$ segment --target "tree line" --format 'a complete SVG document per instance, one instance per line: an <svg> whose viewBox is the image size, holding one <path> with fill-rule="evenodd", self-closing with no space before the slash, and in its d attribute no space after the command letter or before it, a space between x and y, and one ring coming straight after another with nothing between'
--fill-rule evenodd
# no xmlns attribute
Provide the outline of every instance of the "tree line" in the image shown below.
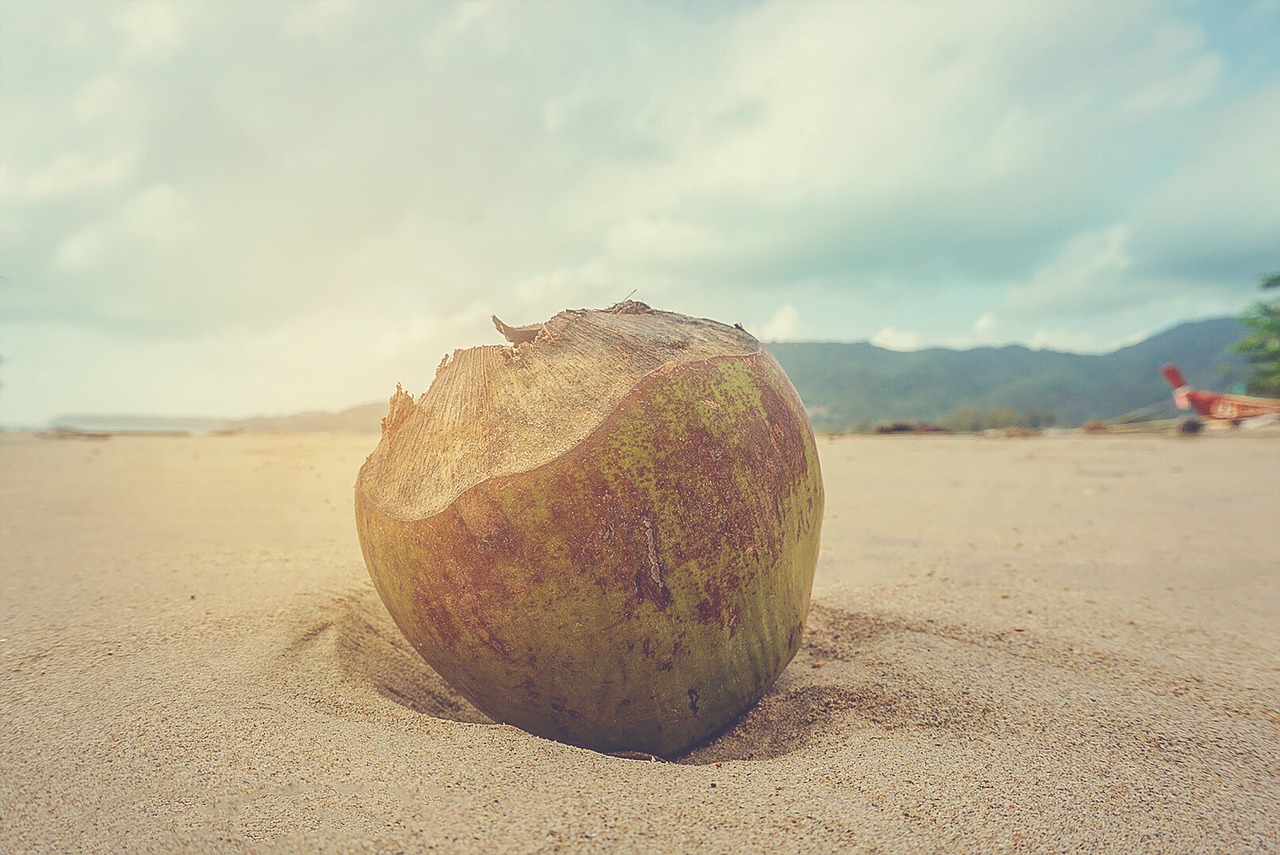
<svg viewBox="0 0 1280 855"><path fill-rule="evenodd" d="M1247 386L1248 393L1256 395L1280 397L1280 298L1259 300L1242 318L1242 322L1251 330L1232 349L1245 356L1249 364L1250 376ZM1280 290L1280 274L1273 274L1263 279L1261 286L1263 290Z"/></svg>

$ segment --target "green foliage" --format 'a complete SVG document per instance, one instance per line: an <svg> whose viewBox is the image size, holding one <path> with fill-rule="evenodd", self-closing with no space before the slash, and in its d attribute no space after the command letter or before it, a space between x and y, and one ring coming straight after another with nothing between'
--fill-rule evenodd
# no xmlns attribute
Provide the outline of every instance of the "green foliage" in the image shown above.
<svg viewBox="0 0 1280 855"><path fill-rule="evenodd" d="M1250 374L1247 389L1250 394L1269 396L1280 396L1280 298L1269 300L1262 300L1254 304L1242 318L1242 322L1250 330L1232 349L1245 356L1249 362ZM1274 274L1264 279L1261 285L1263 289L1280 289L1280 274Z"/></svg>

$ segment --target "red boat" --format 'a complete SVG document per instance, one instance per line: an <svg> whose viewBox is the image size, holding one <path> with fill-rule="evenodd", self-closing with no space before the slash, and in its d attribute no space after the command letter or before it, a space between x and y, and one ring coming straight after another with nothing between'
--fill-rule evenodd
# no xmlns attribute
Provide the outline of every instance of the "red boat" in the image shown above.
<svg viewBox="0 0 1280 855"><path fill-rule="evenodd" d="M1166 364L1161 371L1172 387L1175 403L1181 409L1192 409L1201 416L1211 419L1230 422L1237 425L1246 420L1266 417L1275 418L1280 417L1280 399L1208 392L1191 388L1178 368L1171 364Z"/></svg>

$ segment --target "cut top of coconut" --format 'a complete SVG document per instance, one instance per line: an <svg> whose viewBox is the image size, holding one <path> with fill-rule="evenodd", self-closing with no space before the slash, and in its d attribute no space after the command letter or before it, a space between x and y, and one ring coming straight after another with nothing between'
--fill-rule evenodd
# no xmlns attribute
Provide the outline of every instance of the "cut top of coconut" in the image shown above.
<svg viewBox="0 0 1280 855"><path fill-rule="evenodd" d="M540 326L510 327L495 319L495 324L514 345L494 345L458 350L441 362L430 388L415 401L399 387L391 400L380 443L363 465L356 486L381 512L401 520L423 519L439 512L465 490L488 479L528 471L559 457L583 441L644 377L667 366L725 356L753 355L761 350L760 342L739 327L652 309L640 302L626 301L604 310L572 310L561 312Z"/></svg>

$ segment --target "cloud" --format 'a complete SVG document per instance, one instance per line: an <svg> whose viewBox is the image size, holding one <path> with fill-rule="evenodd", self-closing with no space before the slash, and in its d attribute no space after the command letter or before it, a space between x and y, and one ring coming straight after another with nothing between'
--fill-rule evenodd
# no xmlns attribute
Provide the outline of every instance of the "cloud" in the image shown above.
<svg viewBox="0 0 1280 855"><path fill-rule="evenodd" d="M168 59L182 46L184 39L184 27L180 19L182 6L160 0L131 0L114 7L116 26L124 38L120 56L126 64L163 62Z"/></svg>
<svg viewBox="0 0 1280 855"><path fill-rule="evenodd" d="M346 361L366 360L370 341L405 318L438 317L482 336L487 320L463 321L467 310L491 309L514 322L538 321L567 306L611 305L630 293L652 304L756 327L780 337L871 338L902 348L944 343L1110 342L1190 317L1237 311L1254 296L1257 275L1280 266L1280 76L1271 57L1277 17L1244 7L1085 3L1031 4L404 4L332 2L275 4L7 4L0 12L0 230L4 235L0 328L6 352L23 329L62 330L66 341L188 365L174 353L216 341L289 362L262 342L274 335L325 335ZM415 320L406 338L425 352L454 339L453 328ZM22 362L4 363L6 409L17 397ZM348 336L306 317L361 317ZM145 358L125 367L145 386Z"/></svg>
<svg viewBox="0 0 1280 855"><path fill-rule="evenodd" d="M902 330L889 326L878 330L870 339L871 343L890 350L908 351L918 349L921 344L921 336L917 332Z"/></svg>
<svg viewBox="0 0 1280 855"><path fill-rule="evenodd" d="M507 46L512 35L511 18L503 16L499 5L491 0L467 0L454 6L451 13L445 16L429 29L423 41L424 49L430 56L443 57L473 36L491 53L501 53Z"/></svg>
<svg viewBox="0 0 1280 855"><path fill-rule="evenodd" d="M759 332L759 338L766 341L794 341L801 337L802 325L799 312L789 303L781 307L764 323Z"/></svg>
<svg viewBox="0 0 1280 855"><path fill-rule="evenodd" d="M1184 305L1197 302L1205 308L1192 310L1193 314L1232 312L1260 276L1280 263L1280 161L1273 149L1280 140L1280 85L1271 85L1228 107L1208 129L1201 129L1189 155L1139 200L1125 220L1074 235L1024 281L1010 287L1003 310L1025 316L1089 317L1103 311L1144 307L1171 301Z"/></svg>
<svg viewBox="0 0 1280 855"><path fill-rule="evenodd" d="M82 87L75 99L73 108L76 119L83 124L90 124L98 120L109 117L121 109L127 98L126 88L118 76L112 75L104 75L93 78Z"/></svg>
<svg viewBox="0 0 1280 855"><path fill-rule="evenodd" d="M55 155L44 164L25 174L8 168L4 172L5 180L0 190L7 199L16 202L41 202L119 184L130 172L136 160L136 153L131 151L115 151L97 157L75 152L66 152Z"/></svg>
<svg viewBox="0 0 1280 855"><path fill-rule="evenodd" d="M108 255L130 252L151 256L191 236L195 230L188 207L180 195L167 185L157 185L140 193L107 221L90 225L64 240L58 248L54 260L55 267L70 270L83 270L108 263Z"/></svg>
<svg viewBox="0 0 1280 855"><path fill-rule="evenodd" d="M1177 98L1152 94L1187 63L1206 70L1216 65L1193 38L1167 36L1162 47L1135 57L1087 50L1098 39L1122 47L1174 28L1146 14L1097 15L1082 6L919 7L811 3L803 6L765 5L743 15L730 33L720 66L663 103L659 147L681 155L607 174L610 197L633 207L637 203L678 242L685 264L737 273L797 262L844 273L871 270L943 252L951 264L982 270L1000 266L1006 247L1083 221L1145 155L1140 124L1123 99L1186 104L1202 97L1214 75L1202 70ZM671 243L655 240L647 257L634 242L622 258L631 263L671 264ZM1029 72L1044 64L1043 45L1073 72L1070 93L1057 80ZM1125 76L1133 92L1115 91L1115 75ZM749 119L725 127L724 115L747 115Z"/></svg>
<svg viewBox="0 0 1280 855"><path fill-rule="evenodd" d="M988 312L979 317L972 325L972 332L975 336L980 338L990 335L997 328L997 320L994 313Z"/></svg>
<svg viewBox="0 0 1280 855"><path fill-rule="evenodd" d="M1083 353L1098 350L1098 341L1090 332L1059 327L1052 329L1039 329L1034 332L1027 343L1032 349L1041 349Z"/></svg>
<svg viewBox="0 0 1280 855"><path fill-rule="evenodd" d="M360 5L356 0L294 0L289 5L283 20L283 30L286 35L294 38L327 40L340 34Z"/></svg>
<svg viewBox="0 0 1280 855"><path fill-rule="evenodd" d="M1275 150L1280 140L1280 82L1263 87L1225 109L1203 130L1196 151L1170 171L1153 191L1142 199L1133 217L1134 253L1143 269L1156 276L1190 278L1212 284L1215 277L1230 276L1256 277L1276 265L1280 231L1280 159Z"/></svg>
<svg viewBox="0 0 1280 855"><path fill-rule="evenodd" d="M1063 246L1058 255L1032 274L1025 284L1016 285L1009 291L1005 306L1010 312L1032 316L1050 314L1089 312L1135 299L1132 294L1126 294L1123 285L1124 277L1133 264L1128 248L1130 228L1122 223L1074 237Z"/></svg>

